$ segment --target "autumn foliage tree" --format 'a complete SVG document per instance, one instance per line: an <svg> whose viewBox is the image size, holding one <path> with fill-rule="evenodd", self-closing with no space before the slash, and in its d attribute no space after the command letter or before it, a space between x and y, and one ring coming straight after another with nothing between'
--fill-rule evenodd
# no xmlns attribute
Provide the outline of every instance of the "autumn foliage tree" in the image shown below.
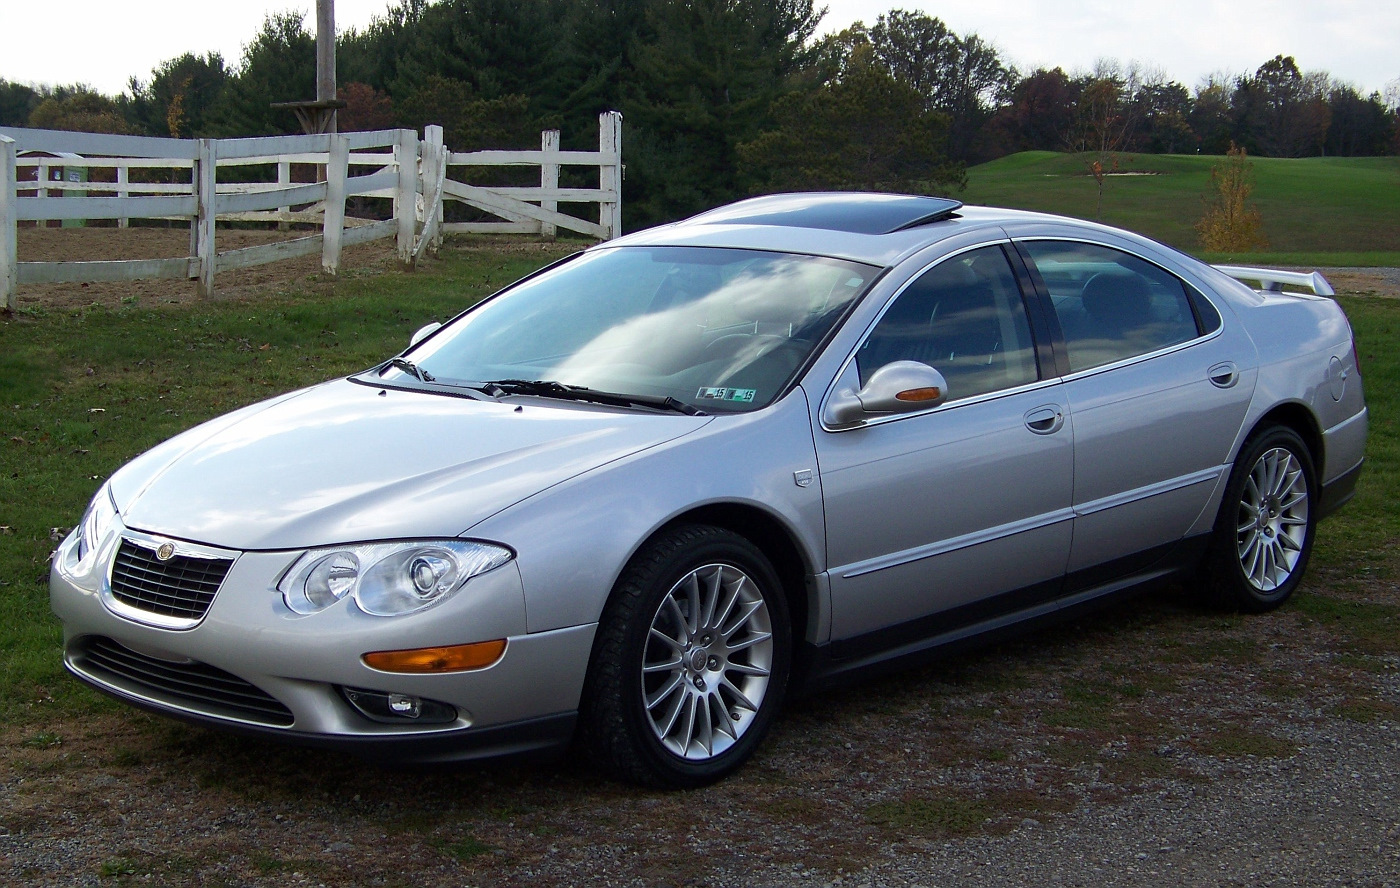
<svg viewBox="0 0 1400 888"><path fill-rule="evenodd" d="M1211 174L1212 191L1207 200L1206 212L1196 226L1202 247L1214 252L1241 252L1268 247L1261 230L1261 215L1248 199L1253 192L1252 167L1245 149L1232 143L1225 159L1213 168Z"/></svg>

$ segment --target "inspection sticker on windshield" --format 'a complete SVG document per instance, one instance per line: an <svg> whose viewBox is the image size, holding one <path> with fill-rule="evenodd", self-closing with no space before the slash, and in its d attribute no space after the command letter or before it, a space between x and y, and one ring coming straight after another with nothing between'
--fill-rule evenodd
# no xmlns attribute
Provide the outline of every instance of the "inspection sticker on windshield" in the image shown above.
<svg viewBox="0 0 1400 888"><path fill-rule="evenodd" d="M752 389L715 387L703 387L698 390L696 400L712 400L749 403L754 401L756 390Z"/></svg>

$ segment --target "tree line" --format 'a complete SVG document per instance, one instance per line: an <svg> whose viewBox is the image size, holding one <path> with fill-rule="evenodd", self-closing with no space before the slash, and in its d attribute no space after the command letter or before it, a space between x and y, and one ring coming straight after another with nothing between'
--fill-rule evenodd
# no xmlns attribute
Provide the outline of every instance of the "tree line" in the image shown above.
<svg viewBox="0 0 1400 888"><path fill-rule="evenodd" d="M561 129L565 149L595 145L597 113L620 109L626 118L624 204L629 229L673 219L752 193L774 190L844 188L945 193L960 187L965 166L1021 150L1224 154L1233 143L1256 156L1374 155L1400 153L1396 108L1322 72L1302 72L1292 57L1277 55L1248 75L1208 77L1192 90L1136 63L1101 62L1089 73L1040 68L1025 73L977 34L958 35L936 17L896 9L832 35L815 36L824 11L805 0L401 0L363 30L351 29L337 41L341 131L441 124L453 150L532 146L543 128ZM297 132L294 116L271 103L311 99L315 93L315 39L302 15L271 14L235 65L216 54L170 58L115 98L79 86L37 87L0 81L0 124L197 138Z"/></svg>

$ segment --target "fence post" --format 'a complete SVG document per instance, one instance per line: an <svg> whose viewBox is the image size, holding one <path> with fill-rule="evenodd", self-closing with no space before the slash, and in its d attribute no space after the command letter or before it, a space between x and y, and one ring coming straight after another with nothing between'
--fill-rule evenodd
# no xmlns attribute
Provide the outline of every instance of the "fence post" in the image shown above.
<svg viewBox="0 0 1400 888"><path fill-rule="evenodd" d="M189 246L188 255L193 259L199 255L199 236L198 213L197 207L196 213L189 218ZM200 162L197 150L190 169L189 193L196 197L196 207L198 202L200 174ZM192 272L188 275L192 279L197 279L199 274ZM175 172L171 170L171 179L179 178ZM194 265L192 260L191 265L192 269Z"/></svg>
<svg viewBox="0 0 1400 888"><path fill-rule="evenodd" d="M7 312L13 312L16 306L17 294L17 198L16 153L14 140L0 134L0 308Z"/></svg>
<svg viewBox="0 0 1400 888"><path fill-rule="evenodd" d="M117 168L117 182L119 186L117 194L119 198L125 198L129 196L129 192L123 186L129 184L129 167L122 165ZM118 228L129 228L129 218L123 217L118 220Z"/></svg>
<svg viewBox="0 0 1400 888"><path fill-rule="evenodd" d="M438 185L445 176L447 158L445 149L443 128L439 125L433 124L425 127L423 153L423 182L425 237L427 225L432 218L438 220L428 247L435 256L442 241L441 226L444 206L442 190ZM433 197L432 204L428 203L429 197Z"/></svg>
<svg viewBox="0 0 1400 888"><path fill-rule="evenodd" d="M599 224L604 230L606 240L618 237L622 234L621 211L622 162L621 156L622 126L622 113L615 111L607 111L599 115L599 150L601 155L599 172L600 190L612 195L600 201Z"/></svg>
<svg viewBox="0 0 1400 888"><path fill-rule="evenodd" d="M196 253L200 260L199 295L207 299L213 296L217 252L215 239L217 207L216 181L217 141L202 138L198 143L198 172L196 189L198 205L197 230L198 239Z"/></svg>
<svg viewBox="0 0 1400 888"><path fill-rule="evenodd" d="M398 179L395 195L394 211L397 219L397 250L399 259L404 270L411 270L413 265L412 258L416 228L416 196L418 188L418 166L417 162L418 140L416 130L404 129L399 131L396 149Z"/></svg>
<svg viewBox="0 0 1400 888"><path fill-rule="evenodd" d="M541 187L547 191L557 191L559 184L559 166L557 154L560 148L560 130L546 130L541 133L541 149L544 156L541 162ZM554 223L540 222L540 233L542 237L553 240L557 235L557 227ZM553 199L542 199L540 208L551 211L558 211L558 201Z"/></svg>
<svg viewBox="0 0 1400 888"><path fill-rule="evenodd" d="M348 171L349 139L344 135L332 135L326 170L327 191L323 221L323 247L322 254L323 272L332 276L337 275L340 262L345 212L346 190L346 179Z"/></svg>
<svg viewBox="0 0 1400 888"><path fill-rule="evenodd" d="M291 183L291 162L288 160L279 160L278 165L278 183L279 187L284 189L289 187ZM288 219L283 219L278 222L278 230L282 231L286 231L290 229L290 223ZM279 213L286 214L290 214L291 210L291 206L283 206L279 208Z"/></svg>

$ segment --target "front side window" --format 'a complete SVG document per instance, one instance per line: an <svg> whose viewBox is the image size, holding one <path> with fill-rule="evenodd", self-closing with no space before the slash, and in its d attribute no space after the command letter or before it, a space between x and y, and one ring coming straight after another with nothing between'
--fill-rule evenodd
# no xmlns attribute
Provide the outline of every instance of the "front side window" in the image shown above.
<svg viewBox="0 0 1400 888"><path fill-rule="evenodd" d="M1062 241L1029 241L1022 244L1031 257L1048 290L1066 344L1071 373L1154 352L1196 338L1201 330L1183 281L1155 265L1121 251L1097 245Z"/></svg>
<svg viewBox="0 0 1400 888"><path fill-rule="evenodd" d="M710 413L747 411L767 405L782 391L819 342L878 274L878 268L849 261L755 250L687 247L624 247L594 251L523 283L476 307L407 355L437 384L477 386L507 380L549 382L601 392L671 399ZM413 383L406 373L388 369L408 385Z"/></svg>
<svg viewBox="0 0 1400 888"><path fill-rule="evenodd" d="M927 270L898 296L857 353L856 361L862 386L881 367L896 360L916 360L940 371L948 384L947 398L951 401L1034 382L1038 376L1031 333L1020 289L1001 246L989 246L959 254Z"/></svg>

